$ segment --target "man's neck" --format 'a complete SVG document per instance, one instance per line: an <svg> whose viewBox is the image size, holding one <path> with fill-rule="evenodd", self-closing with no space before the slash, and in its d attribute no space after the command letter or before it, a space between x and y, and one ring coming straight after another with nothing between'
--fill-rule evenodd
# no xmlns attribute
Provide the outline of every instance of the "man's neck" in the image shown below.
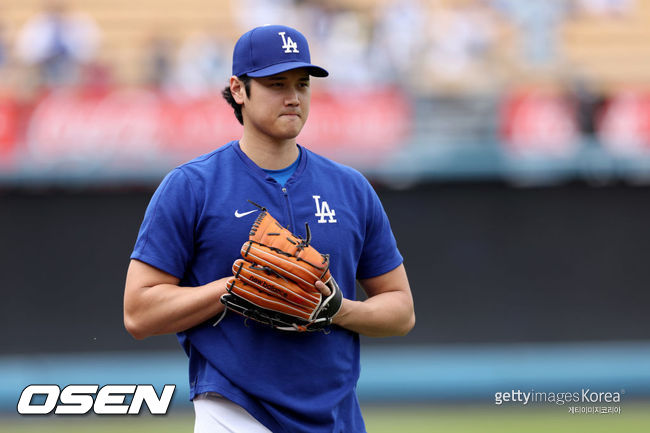
<svg viewBox="0 0 650 433"><path fill-rule="evenodd" d="M253 139L244 135L239 142L241 150L257 165L263 169L272 170L279 170L287 167L293 163L298 157L300 153L295 139L291 139L278 141L273 140Z"/></svg>

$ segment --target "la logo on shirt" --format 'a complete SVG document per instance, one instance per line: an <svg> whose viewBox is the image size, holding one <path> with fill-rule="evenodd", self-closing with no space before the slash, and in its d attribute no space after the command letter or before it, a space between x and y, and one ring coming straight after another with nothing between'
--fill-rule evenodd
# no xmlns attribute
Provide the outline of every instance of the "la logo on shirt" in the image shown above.
<svg viewBox="0 0 650 433"><path fill-rule="evenodd" d="M315 201L316 211L315 216L320 218L316 221L319 223L336 223L337 221L335 218L336 213L334 209L330 209L329 205L326 200L320 201L320 195L312 195Z"/></svg>

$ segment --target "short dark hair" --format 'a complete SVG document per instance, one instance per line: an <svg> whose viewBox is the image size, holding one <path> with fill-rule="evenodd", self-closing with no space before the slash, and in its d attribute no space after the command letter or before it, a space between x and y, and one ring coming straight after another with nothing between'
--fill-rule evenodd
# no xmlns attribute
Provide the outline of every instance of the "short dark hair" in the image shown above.
<svg viewBox="0 0 650 433"><path fill-rule="evenodd" d="M230 86L226 86L222 92L223 99L224 98L234 110L235 116L239 122L239 123L243 125L242 105L237 103L234 98L230 90ZM250 99L250 84L251 78L246 75L236 77L243 82L246 94Z"/></svg>

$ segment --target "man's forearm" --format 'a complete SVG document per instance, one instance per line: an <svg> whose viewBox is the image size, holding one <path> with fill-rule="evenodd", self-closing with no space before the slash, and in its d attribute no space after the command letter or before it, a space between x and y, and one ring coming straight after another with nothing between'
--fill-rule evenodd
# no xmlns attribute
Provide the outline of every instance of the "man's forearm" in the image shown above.
<svg viewBox="0 0 650 433"><path fill-rule="evenodd" d="M221 313L225 307L218 300L225 291L226 277L203 286L195 287L182 287L171 284L160 284L150 287L142 287L128 297L125 296L124 315L124 321L127 331L137 339L145 338L149 336L167 334L179 332L197 325Z"/></svg>
<svg viewBox="0 0 650 433"><path fill-rule="evenodd" d="M340 326L366 336L375 337L382 337L406 335L413 327L415 323L415 316L413 310L411 297L406 293L399 291L392 291L378 294L363 301L353 301L345 298L340 311L333 319L333 323Z"/></svg>

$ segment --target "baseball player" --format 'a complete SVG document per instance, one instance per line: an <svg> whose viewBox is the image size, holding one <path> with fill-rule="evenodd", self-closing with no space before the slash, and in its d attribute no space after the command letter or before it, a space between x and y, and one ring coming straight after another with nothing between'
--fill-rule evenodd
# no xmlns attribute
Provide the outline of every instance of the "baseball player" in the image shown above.
<svg viewBox="0 0 650 433"><path fill-rule="evenodd" d="M131 258L124 294L124 320L126 328L136 339L175 332L189 359L190 390L196 414L195 432L310 432L366 432L355 390L360 370L359 335L378 336L406 335L415 324L414 307L406 272L386 215L373 188L359 172L315 154L295 141L309 115L311 77L327 77L328 71L312 64L307 40L300 32L287 26L271 25L256 28L242 35L234 47L232 76L224 94L244 129L241 137L172 170L160 184L147 208ZM229 290L234 264L253 224L262 211L272 214L278 223L329 256L329 269L344 297L329 326L317 332L282 331L231 312L225 315L222 300ZM368 295L367 300L355 301L355 285L357 280ZM333 291L319 280L315 286L325 297Z"/></svg>

